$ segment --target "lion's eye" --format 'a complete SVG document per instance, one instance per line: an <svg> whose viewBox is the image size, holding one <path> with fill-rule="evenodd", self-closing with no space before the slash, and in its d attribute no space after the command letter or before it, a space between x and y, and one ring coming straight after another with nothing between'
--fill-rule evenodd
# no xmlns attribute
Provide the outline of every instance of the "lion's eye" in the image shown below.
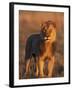
<svg viewBox="0 0 72 90"><path fill-rule="evenodd" d="M46 32L46 29L44 29L44 32Z"/></svg>
<svg viewBox="0 0 72 90"><path fill-rule="evenodd" d="M43 32L46 32L46 30L47 29L43 28Z"/></svg>

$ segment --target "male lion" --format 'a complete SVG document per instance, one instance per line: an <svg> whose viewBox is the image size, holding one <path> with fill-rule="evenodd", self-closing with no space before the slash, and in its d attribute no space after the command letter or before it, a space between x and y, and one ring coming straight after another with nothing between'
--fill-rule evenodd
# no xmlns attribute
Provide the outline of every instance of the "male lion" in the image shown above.
<svg viewBox="0 0 72 90"><path fill-rule="evenodd" d="M53 47L55 40L56 42L56 26L55 22L51 21L47 21L45 22L41 25L41 29L40 34L35 34L30 36L27 41L25 53L26 55L25 54L26 66L26 75L29 75L30 71L29 73L30 68L29 70L30 62L31 58L33 57L35 61L35 68L36 66L35 71L35 76L38 77L39 76L40 77L44 77L45 76L44 71L44 64L47 59L48 61L47 67L49 68L47 68L48 72L47 71L48 77L52 77L52 74L54 66L55 59L54 54L54 45Z"/></svg>

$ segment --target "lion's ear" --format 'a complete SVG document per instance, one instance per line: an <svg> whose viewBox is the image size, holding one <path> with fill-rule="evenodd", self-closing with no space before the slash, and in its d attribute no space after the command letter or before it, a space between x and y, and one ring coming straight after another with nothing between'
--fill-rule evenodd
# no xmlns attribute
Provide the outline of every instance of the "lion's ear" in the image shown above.
<svg viewBox="0 0 72 90"><path fill-rule="evenodd" d="M45 24L46 23L42 21L40 25L40 26L42 30L43 28Z"/></svg>
<svg viewBox="0 0 72 90"><path fill-rule="evenodd" d="M42 23L40 23L40 28L42 25Z"/></svg>
<svg viewBox="0 0 72 90"><path fill-rule="evenodd" d="M43 23L40 24L41 30L43 27Z"/></svg>

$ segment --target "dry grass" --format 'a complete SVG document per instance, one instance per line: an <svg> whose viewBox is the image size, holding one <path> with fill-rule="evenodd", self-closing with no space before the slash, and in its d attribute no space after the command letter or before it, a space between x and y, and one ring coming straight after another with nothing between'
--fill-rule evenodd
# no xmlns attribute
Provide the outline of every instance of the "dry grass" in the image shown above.
<svg viewBox="0 0 72 90"><path fill-rule="evenodd" d="M20 11L19 14L19 79L21 79L25 78L25 58L24 60L25 54L25 49L27 38L31 35L35 33L39 33L40 31L40 24L45 21L52 20L56 22L57 26L57 39L56 43L57 43L56 47L56 51L55 55L56 59L55 66L53 72L53 77L60 77L64 76L64 14L62 13L50 12L52 13L46 12L34 12L30 11L32 12L26 11ZM44 72L47 73L47 72L46 68ZM31 78L34 76L29 77Z"/></svg>

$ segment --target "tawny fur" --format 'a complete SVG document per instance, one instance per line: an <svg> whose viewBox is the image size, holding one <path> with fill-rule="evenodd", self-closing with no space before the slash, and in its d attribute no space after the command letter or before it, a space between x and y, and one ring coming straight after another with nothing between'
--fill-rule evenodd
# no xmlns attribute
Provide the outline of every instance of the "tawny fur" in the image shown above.
<svg viewBox="0 0 72 90"><path fill-rule="evenodd" d="M52 48L53 48L52 44L56 41L56 27L55 23L51 21L46 21L48 22L43 23L41 27L41 32L40 33L43 40L44 41L40 43L40 52L38 58L38 60L36 62L36 74L35 72L36 78L39 74L39 77L44 77L44 75L45 75L43 70L44 68L44 64L45 60L48 60L48 77L52 77L53 68L54 68L55 59L54 54ZM26 66L26 73L30 72L29 71L30 60L28 60Z"/></svg>

